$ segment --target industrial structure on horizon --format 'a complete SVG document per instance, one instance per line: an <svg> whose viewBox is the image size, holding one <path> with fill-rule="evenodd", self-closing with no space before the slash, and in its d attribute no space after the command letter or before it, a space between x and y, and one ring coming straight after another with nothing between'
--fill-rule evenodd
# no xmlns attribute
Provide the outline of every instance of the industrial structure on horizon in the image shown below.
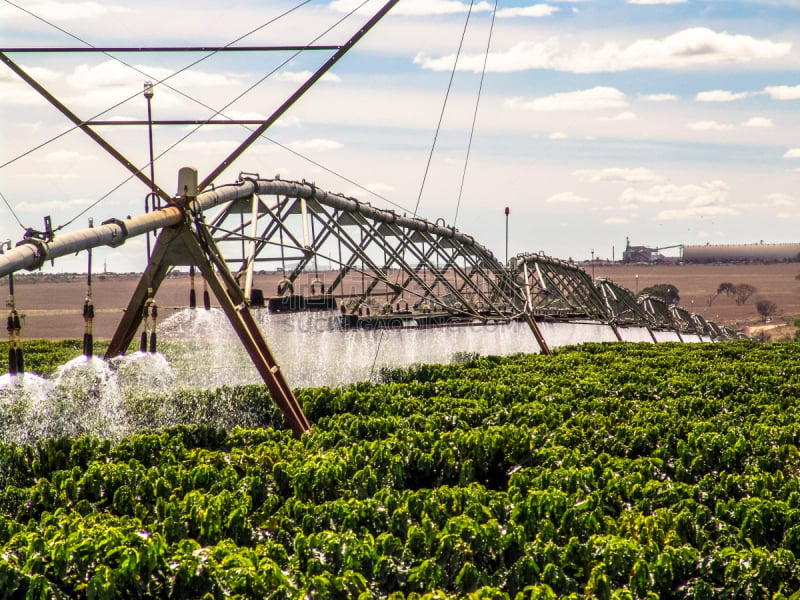
<svg viewBox="0 0 800 600"><path fill-rule="evenodd" d="M800 243L766 243L762 242L750 244L713 244L697 245L679 244L660 247L638 246L632 246L626 237L626 247L623 253L622 262L627 263L642 262L646 263L665 262L700 263L729 262L783 262L800 261ZM680 249L679 256L664 256L661 251L676 248Z"/></svg>

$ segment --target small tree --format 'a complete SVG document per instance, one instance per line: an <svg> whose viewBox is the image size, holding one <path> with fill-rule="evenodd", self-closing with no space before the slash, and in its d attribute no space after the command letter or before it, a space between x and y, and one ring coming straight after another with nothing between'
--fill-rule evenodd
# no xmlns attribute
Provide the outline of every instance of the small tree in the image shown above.
<svg viewBox="0 0 800 600"><path fill-rule="evenodd" d="M719 296L724 293L728 296L735 295L736 286L729 282L724 282L719 284L715 295L709 295L707 305L710 307L716 299Z"/></svg>
<svg viewBox="0 0 800 600"><path fill-rule="evenodd" d="M736 287L733 283L729 282L723 282L719 284L717 291L717 295L724 293L728 296L734 296L736 292Z"/></svg>
<svg viewBox="0 0 800 600"><path fill-rule="evenodd" d="M736 305L744 305L747 301L757 290L754 286L746 283L742 283L735 286L735 290L734 294Z"/></svg>
<svg viewBox="0 0 800 600"><path fill-rule="evenodd" d="M757 311L764 321L769 317L777 313L778 309L777 305L773 302L765 299L761 299L756 302L755 306Z"/></svg>

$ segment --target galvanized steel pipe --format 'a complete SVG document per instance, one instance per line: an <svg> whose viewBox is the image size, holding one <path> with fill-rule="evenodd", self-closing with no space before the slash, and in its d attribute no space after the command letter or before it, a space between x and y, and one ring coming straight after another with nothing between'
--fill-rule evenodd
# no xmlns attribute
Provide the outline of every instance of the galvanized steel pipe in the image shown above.
<svg viewBox="0 0 800 600"><path fill-rule="evenodd" d="M247 179L239 183L222 186L202 193L188 203L190 212L197 213L257 194L312 199L332 208L350 212L357 212L373 220L458 241L488 259L495 260L491 251L479 244L471 237L453 228L444 227L422 219L401 216L391 211L376 208L360 201L324 191L309 183L278 180L259 180ZM178 198L177 203L152 212L122 220L112 219L99 226L56 235L52 240L24 239L15 247L0 255L0 277L22 270L35 270L47 261L96 247L121 245L126 239L178 224L184 219L185 209L180 205L185 199Z"/></svg>

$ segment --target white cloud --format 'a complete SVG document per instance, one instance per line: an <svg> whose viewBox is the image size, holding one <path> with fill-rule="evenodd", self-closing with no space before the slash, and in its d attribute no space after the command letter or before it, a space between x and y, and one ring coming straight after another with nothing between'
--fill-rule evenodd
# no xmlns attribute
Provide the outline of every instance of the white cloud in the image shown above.
<svg viewBox="0 0 800 600"><path fill-rule="evenodd" d="M645 168L607 168L603 169L588 169L578 170L572 173L582 181L594 183L599 182L613 182L615 181L633 183L655 183L663 181L663 177L656 175L652 170Z"/></svg>
<svg viewBox="0 0 800 600"><path fill-rule="evenodd" d="M630 111L626 111L611 117L603 117L602 120L619 122L624 121L632 121L637 119L636 114Z"/></svg>
<svg viewBox="0 0 800 600"><path fill-rule="evenodd" d="M132 12L129 7L102 2L69 2L43 1L41 2L26 3L25 9L47 21L86 21L111 16L117 16ZM28 15L11 6L6 5L0 8L0 21L7 23L13 17L24 18Z"/></svg>
<svg viewBox="0 0 800 600"><path fill-rule="evenodd" d="M527 17L544 17L549 16L559 11L559 8L544 4L537 4L525 7L507 8L498 10L497 15L500 18Z"/></svg>
<svg viewBox="0 0 800 600"><path fill-rule="evenodd" d="M665 210L658 213L657 218L664 221L677 220L691 220L701 218L707 218L723 216L736 216L742 213L738 210L730 207L709 205L707 206L691 206L686 208Z"/></svg>
<svg viewBox="0 0 800 600"><path fill-rule="evenodd" d="M796 158L800 158L800 148L794 148L789 150L782 156L785 158L789 158L791 159Z"/></svg>
<svg viewBox="0 0 800 600"><path fill-rule="evenodd" d="M687 2L689 0L628 0L627 4L640 5L661 5L682 4Z"/></svg>
<svg viewBox="0 0 800 600"><path fill-rule="evenodd" d="M590 202L589 198L570 192L563 192L551 196L545 200L547 203L556 204L584 204Z"/></svg>
<svg viewBox="0 0 800 600"><path fill-rule="evenodd" d="M90 205L93 201L86 199L75 199L67 201L61 200L39 201L24 201L19 203L14 207L17 212L31 212L45 214L61 210L73 210L77 208L82 208Z"/></svg>
<svg viewBox="0 0 800 600"><path fill-rule="evenodd" d="M667 184L653 186L647 190L638 190L634 188L627 188L620 197L620 202L627 207L636 207L641 204L654 205L672 205L676 207L664 209L657 213L657 219L666 221L721 216L734 216L740 214L739 210L726 204L730 190L729 185L722 181L716 180L697 185L685 185Z"/></svg>
<svg viewBox="0 0 800 600"><path fill-rule="evenodd" d="M563 132L560 131L550 134L548 139L553 140L559 140L568 139L568 135Z"/></svg>
<svg viewBox="0 0 800 600"><path fill-rule="evenodd" d="M615 225L626 224L630 223L630 219L623 217L608 217L603 222L604 224Z"/></svg>
<svg viewBox="0 0 800 600"><path fill-rule="evenodd" d="M727 131L733 129L733 126L731 124L723 123L711 120L712 121L702 121L693 123L689 125L689 128L694 130L701 131Z"/></svg>
<svg viewBox="0 0 800 600"><path fill-rule="evenodd" d="M138 93L142 90L143 77L142 73L146 73L155 83L154 92L156 98L170 92L155 82L168 80L170 85L212 86L214 87L236 85L240 83L236 77L223 73L213 73L194 70L186 70L173 77L174 71L166 68L143 65L136 65L135 70L115 60L108 60L92 67L86 64L78 65L67 77L67 82L71 87L82 90L87 89L95 91L102 88L125 87Z"/></svg>
<svg viewBox="0 0 800 600"><path fill-rule="evenodd" d="M791 100L800 99L800 85L795 86L774 86L766 87L764 91L774 99L781 100Z"/></svg>
<svg viewBox="0 0 800 600"><path fill-rule="evenodd" d="M771 119L763 117L753 117L742 123L742 127L761 128L770 128L774 127L774 123Z"/></svg>
<svg viewBox="0 0 800 600"><path fill-rule="evenodd" d="M525 100L519 97L507 99L504 104L510 108L537 111L572 111L603 110L627 107L626 95L614 88L606 87L596 87L590 89L571 92L559 93L530 100Z"/></svg>
<svg viewBox="0 0 800 600"><path fill-rule="evenodd" d="M651 94L642 96L641 98L646 101L655 102L659 102L674 101L678 100L678 96L673 94L665 93L659 94Z"/></svg>
<svg viewBox="0 0 800 600"><path fill-rule="evenodd" d="M696 101L701 102L729 102L745 98L749 95L747 92L736 93L725 90L714 90L712 91L701 92L696 95Z"/></svg>
<svg viewBox="0 0 800 600"><path fill-rule="evenodd" d="M775 206L794 206L795 204L794 200L788 194L778 193L772 193L767 196L768 200Z"/></svg>
<svg viewBox="0 0 800 600"><path fill-rule="evenodd" d="M543 41L521 41L505 51L490 53L486 70L493 72L513 72L532 69L543 69L579 73L614 72L640 68L655 69L680 69L697 66L743 63L761 60L773 60L791 53L792 44L788 42L774 42L745 35L735 35L695 26L660 39L642 39L625 46L609 41L599 48L585 42L566 49L560 38L552 37ZM413 61L428 70L447 71L452 69L456 59L455 53L435 58L419 53ZM462 55L458 62L458 70L481 72L484 64L484 53Z"/></svg>

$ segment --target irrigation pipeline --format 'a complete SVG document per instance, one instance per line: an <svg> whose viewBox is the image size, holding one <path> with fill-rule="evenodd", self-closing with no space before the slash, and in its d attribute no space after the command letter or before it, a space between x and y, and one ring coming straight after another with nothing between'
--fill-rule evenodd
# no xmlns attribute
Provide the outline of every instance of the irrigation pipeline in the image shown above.
<svg viewBox="0 0 800 600"><path fill-rule="evenodd" d="M278 180L246 180L200 193L196 198L176 197L171 204L152 212L125 219L110 219L96 227L58 234L51 239L39 237L34 234L28 235L13 248L0 255L0 277L22 270L36 270L46 261L103 246L117 247L123 244L127 239L179 224L187 218L187 214L201 214L205 211L237 200L249 198L254 194L284 196L309 200L313 199L333 208L351 212L358 212L367 217L416 231L425 232L459 241L484 256L493 258L491 251L477 243L473 238L454 229L432 223L420 218L411 218L398 215L392 211L374 208L370 204L324 191L309 183Z"/></svg>

